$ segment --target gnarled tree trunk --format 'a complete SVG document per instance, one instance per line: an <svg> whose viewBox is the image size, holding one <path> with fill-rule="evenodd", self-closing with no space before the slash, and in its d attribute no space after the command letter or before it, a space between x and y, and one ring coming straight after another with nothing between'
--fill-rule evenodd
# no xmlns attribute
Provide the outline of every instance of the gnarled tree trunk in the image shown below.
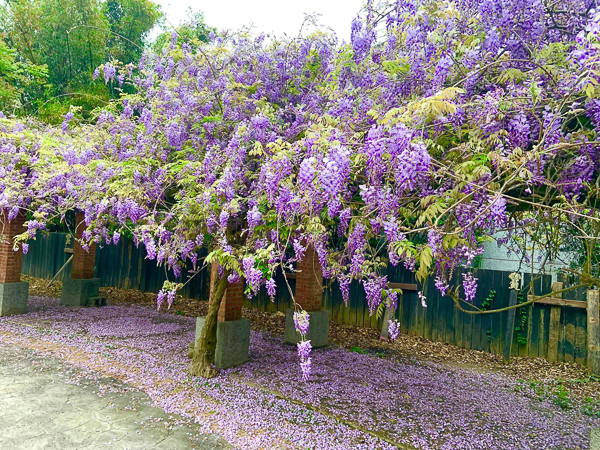
<svg viewBox="0 0 600 450"><path fill-rule="evenodd" d="M207 313L200 337L194 347L192 364L189 371L191 375L206 378L214 378L218 373L212 365L214 363L217 340L216 334L217 330L217 326L218 312L227 287L227 277L225 276L217 282L209 305L209 309Z"/></svg>

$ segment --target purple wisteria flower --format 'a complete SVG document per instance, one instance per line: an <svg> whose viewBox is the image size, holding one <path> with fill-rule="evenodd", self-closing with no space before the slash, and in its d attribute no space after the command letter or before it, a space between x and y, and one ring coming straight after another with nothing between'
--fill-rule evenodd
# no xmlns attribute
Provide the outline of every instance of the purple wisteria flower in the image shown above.
<svg viewBox="0 0 600 450"><path fill-rule="evenodd" d="M266 282L266 284L267 292L272 302L274 301L276 293L276 284L274 279L273 278L269 278Z"/></svg>
<svg viewBox="0 0 600 450"><path fill-rule="evenodd" d="M476 294L477 288L477 278L474 278L472 273L468 272L463 274L463 287L465 294L465 299L471 303L474 299Z"/></svg>
<svg viewBox="0 0 600 450"><path fill-rule="evenodd" d="M64 134L68 129L68 127L71 120L73 119L74 115L72 112L68 112L65 116L65 118L63 122L62 123L61 128Z"/></svg>
<svg viewBox="0 0 600 450"><path fill-rule="evenodd" d="M176 291L174 290L172 290L167 293L167 300L168 308L170 308L174 302L176 295Z"/></svg>
<svg viewBox="0 0 600 450"><path fill-rule="evenodd" d="M296 331L300 333L304 336L308 334L309 326L310 322L310 318L309 314L305 311L295 312L294 313L293 317Z"/></svg>
<svg viewBox="0 0 600 450"><path fill-rule="evenodd" d="M426 297L427 296L423 295L422 291L418 291L418 297L420 300L421 304L423 308L427 308Z"/></svg>
<svg viewBox="0 0 600 450"><path fill-rule="evenodd" d="M160 309L165 300L167 296L167 292L163 291L165 290L160 290L157 297L157 309Z"/></svg>
<svg viewBox="0 0 600 450"><path fill-rule="evenodd" d="M309 358L312 348L311 341L309 340L305 340L307 341L302 341L297 344L298 351L298 355L301 359L305 359Z"/></svg>
<svg viewBox="0 0 600 450"><path fill-rule="evenodd" d="M107 83L112 80L113 80L116 74L116 70L114 66L112 64L108 63L103 66L103 70L105 83Z"/></svg>
<svg viewBox="0 0 600 450"><path fill-rule="evenodd" d="M393 319L388 321L388 333L391 340L395 340L398 338L400 331L400 324L397 320Z"/></svg>
<svg viewBox="0 0 600 450"><path fill-rule="evenodd" d="M448 282L439 276L438 275L435 279L435 285L442 297L445 296L450 286L449 286Z"/></svg>
<svg viewBox="0 0 600 450"><path fill-rule="evenodd" d="M306 358L301 361L300 364L303 379L307 382L310 377L311 371L311 358Z"/></svg>

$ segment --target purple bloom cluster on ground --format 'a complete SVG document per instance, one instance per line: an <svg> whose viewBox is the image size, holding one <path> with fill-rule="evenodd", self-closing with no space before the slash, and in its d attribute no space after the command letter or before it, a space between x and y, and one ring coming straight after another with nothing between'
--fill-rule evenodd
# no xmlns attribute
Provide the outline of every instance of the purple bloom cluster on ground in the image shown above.
<svg viewBox="0 0 600 450"><path fill-rule="evenodd" d="M391 360L331 347L311 352L312 368L310 382L300 381L295 347L283 345L281 336L258 332L251 333L250 360L247 364L221 372L217 378L208 381L188 375L187 345L194 339L194 319L161 313L145 307L111 306L99 309L72 309L60 306L55 299L30 298L30 314L0 318L0 344L16 344L47 351L89 370L116 376L146 391L156 403L167 411L194 418L207 431L219 433L237 448L391 449L395 448L440 449L588 449L590 428L600 427L600 420L580 414L576 408L564 410L548 401L539 401L516 389L517 382L503 374L413 359Z"/></svg>

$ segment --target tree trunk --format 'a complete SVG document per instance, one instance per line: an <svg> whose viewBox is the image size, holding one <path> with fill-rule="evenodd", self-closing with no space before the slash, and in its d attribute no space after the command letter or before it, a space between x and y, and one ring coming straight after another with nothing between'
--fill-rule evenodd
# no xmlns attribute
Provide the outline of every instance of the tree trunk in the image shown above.
<svg viewBox="0 0 600 450"><path fill-rule="evenodd" d="M216 284L202 330L200 337L194 348L192 364L189 371L191 375L206 378L214 378L218 373L212 365L214 363L217 340L216 336L218 312L227 287L227 277L225 276Z"/></svg>

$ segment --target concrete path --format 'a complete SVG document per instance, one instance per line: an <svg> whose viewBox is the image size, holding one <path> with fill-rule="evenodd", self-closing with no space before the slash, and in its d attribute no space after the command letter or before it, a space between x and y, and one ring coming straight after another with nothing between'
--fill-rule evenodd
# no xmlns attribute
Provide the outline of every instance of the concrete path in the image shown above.
<svg viewBox="0 0 600 450"><path fill-rule="evenodd" d="M32 350L0 345L0 449L5 450L43 450L150 449L177 450L182 449L228 449L229 445L216 435L200 435L197 425L177 415L165 413L163 409L152 407L150 398L144 393L118 380L98 375L97 379L83 378L78 370L56 358L45 356L41 357Z"/></svg>

